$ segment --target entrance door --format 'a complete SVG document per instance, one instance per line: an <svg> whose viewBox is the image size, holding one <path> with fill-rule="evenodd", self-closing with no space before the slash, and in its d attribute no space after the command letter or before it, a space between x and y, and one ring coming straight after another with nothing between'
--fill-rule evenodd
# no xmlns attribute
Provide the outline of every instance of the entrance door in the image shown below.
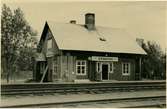
<svg viewBox="0 0 167 109"><path fill-rule="evenodd" d="M108 80L108 64L102 64L102 80Z"/></svg>

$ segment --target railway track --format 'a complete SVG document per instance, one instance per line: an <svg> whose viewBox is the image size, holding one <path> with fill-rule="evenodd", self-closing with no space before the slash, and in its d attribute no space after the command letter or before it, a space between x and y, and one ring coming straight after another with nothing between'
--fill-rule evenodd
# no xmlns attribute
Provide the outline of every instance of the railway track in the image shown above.
<svg viewBox="0 0 167 109"><path fill-rule="evenodd" d="M127 105L121 106L119 107L126 108L133 108L150 107L166 107L166 101L165 103L166 97L167 96L152 96L148 97L141 97L125 98L108 99L93 100L81 101L62 102L50 103L28 104L17 105L9 106L1 106L1 108L20 108L27 107L25 108L30 107L28 108L33 107L46 107L44 108L49 107L82 107L84 104L87 108L95 106L98 107L99 104L99 106L105 103L106 107L111 107L109 106L115 107L116 102L117 103L122 104L120 103L125 104L126 102L126 104L130 103L132 104L136 102L138 103L142 102L146 102L144 104L140 105L142 104L134 105ZM147 101L148 102L149 100L149 103L146 104ZM155 101L159 101L160 102L155 102ZM152 102L153 100L154 102L154 103Z"/></svg>
<svg viewBox="0 0 167 109"><path fill-rule="evenodd" d="M56 93L65 93L82 92L97 92L118 91L130 91L151 90L158 90L162 89L162 90L166 89L166 83L165 81L155 82L157 81L151 82L147 82L139 81L137 82L124 82L106 83L75 83L60 84L46 83L42 84L38 83L28 84L17 84L5 85L1 85L1 95L17 95L34 94L39 94Z"/></svg>

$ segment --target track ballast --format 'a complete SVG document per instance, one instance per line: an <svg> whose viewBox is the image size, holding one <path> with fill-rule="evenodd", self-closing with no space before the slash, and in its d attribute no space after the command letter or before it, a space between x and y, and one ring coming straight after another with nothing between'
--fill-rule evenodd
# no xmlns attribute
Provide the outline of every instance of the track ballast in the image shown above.
<svg viewBox="0 0 167 109"><path fill-rule="evenodd" d="M82 92L97 92L102 91L100 92L115 91L128 91L135 90L133 91L148 90L158 90L162 89L162 90L166 89L166 82L164 81L154 81L148 82L139 81L135 82L116 82L112 83L107 82L101 83L75 83L60 84L46 83L42 84L38 83L28 84L11 84L1 85L1 95L17 95L34 94L39 94L56 93L65 93Z"/></svg>

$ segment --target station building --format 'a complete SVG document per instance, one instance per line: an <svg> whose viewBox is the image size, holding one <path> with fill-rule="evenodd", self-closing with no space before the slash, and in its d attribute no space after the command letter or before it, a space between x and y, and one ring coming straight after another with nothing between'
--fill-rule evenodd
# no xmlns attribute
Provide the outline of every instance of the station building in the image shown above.
<svg viewBox="0 0 167 109"><path fill-rule="evenodd" d="M68 23L58 23L50 21L46 22L38 45L36 59L35 57L34 72L33 74L36 81L66 81L73 82L79 80L97 81L101 81L116 80L120 81L141 80L142 58L147 53L137 44L136 40L127 33L126 30L122 29L108 27L98 26L95 25L95 13L86 13L85 16L85 24L77 24L75 20L73 20Z"/></svg>

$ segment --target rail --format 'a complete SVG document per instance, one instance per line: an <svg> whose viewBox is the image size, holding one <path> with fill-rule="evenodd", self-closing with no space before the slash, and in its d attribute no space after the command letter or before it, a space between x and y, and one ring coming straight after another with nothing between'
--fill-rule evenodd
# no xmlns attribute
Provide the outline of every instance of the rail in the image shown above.
<svg viewBox="0 0 167 109"><path fill-rule="evenodd" d="M79 92L87 92L108 91L121 91L138 90L157 90L162 89L162 90L166 89L166 82L164 81L162 82L128 82L124 83L120 82L116 83L89 83L71 84L35 84L23 84L1 85L1 95L13 95L30 94L37 94L46 93L44 94L51 93L62 93Z"/></svg>

